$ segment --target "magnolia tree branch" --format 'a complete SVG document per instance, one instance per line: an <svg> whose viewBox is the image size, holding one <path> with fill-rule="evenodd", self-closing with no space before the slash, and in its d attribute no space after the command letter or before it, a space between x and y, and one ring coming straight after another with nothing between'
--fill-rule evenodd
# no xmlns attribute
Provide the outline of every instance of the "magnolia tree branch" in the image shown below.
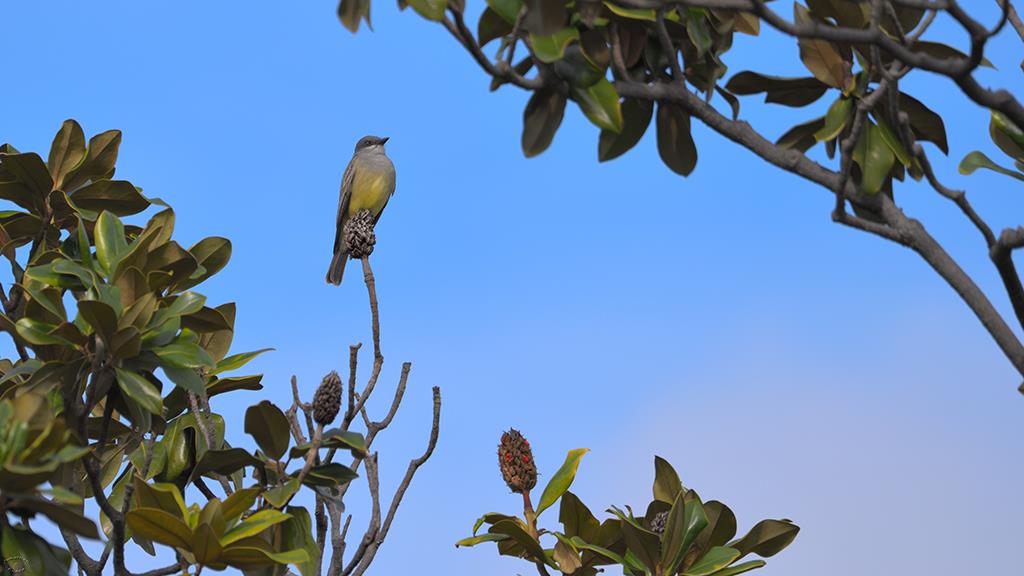
<svg viewBox="0 0 1024 576"><path fill-rule="evenodd" d="M998 239L968 201L964 192L947 188L937 179L928 158L910 130L908 117L896 107L899 79L914 69L923 69L950 78L974 103L1003 113L1015 123L1024 127L1024 108L1008 91L984 89L972 75L984 60L986 43L1009 22L1024 36L1024 27L1009 1L997 0L1003 13L991 30L967 14L956 1L872 0L871 20L866 28L846 28L815 21L795 23L778 15L762 0L619 0L615 3L631 8L656 9L655 29L664 52L673 55L667 59L672 76L636 82L627 73L616 24L607 26L615 88L621 97L677 104L712 130L747 149L772 165L822 186L836 195L835 221L871 233L912 249L959 294L1017 370L1024 376L1024 346L978 285L917 220L907 217L888 194L865 195L850 177L853 150L868 115L882 112L878 105L888 98L893 123L898 127L900 141L913 155L932 188L955 204L983 237L1021 325L1024 326L1024 289L1011 257L1012 250L1024 246L1024 228L1004 231ZM729 119L683 85L677 51L665 28L665 8L684 6L751 12L777 30L796 38L812 38L869 47L874 66L882 75L878 87L858 102L853 125L841 140L840 170L828 169L798 151L773 144L745 121ZM938 58L912 48L941 11L952 17L968 33L970 48L967 58ZM533 91L563 81L543 73L528 79L511 78L506 70L486 59L462 22L459 10L449 10L452 18L443 22L487 73L497 79ZM882 14L895 14L894 6L921 8L927 11L915 30L898 29L893 37L879 25ZM873 215L869 218L845 212L845 203L849 201L860 215ZM894 60L889 69L880 65L883 52Z"/></svg>
<svg viewBox="0 0 1024 576"><path fill-rule="evenodd" d="M416 472L432 454L438 438L441 400L439 387L433 389L434 404L432 425L425 453L411 462L384 515L380 495L378 453L371 450L377 435L392 423L405 396L412 363L404 362L389 409L380 420L370 419L366 404L375 389L383 367L379 311L375 279L368 257L362 257L362 264L370 311L374 360L368 380L361 390L357 391L359 343L349 347L348 400L341 418L340 429L348 432L358 416L365 427L365 450L355 452L350 467L355 472L363 465L371 500L371 517L356 549L346 563L347 538L352 516L343 517L345 508L343 501L351 483L338 487L332 495L317 492L316 500L316 542L323 560L329 557L326 567L328 576L361 575L368 569L387 535L402 500ZM322 424L313 424L313 404L301 401L297 380L292 377L293 404L285 413L291 433L297 444L306 444L307 437L300 424L300 411L306 421L310 446L297 477L300 484L316 464L333 462L337 447L330 447L322 459L318 452L327 436Z"/></svg>

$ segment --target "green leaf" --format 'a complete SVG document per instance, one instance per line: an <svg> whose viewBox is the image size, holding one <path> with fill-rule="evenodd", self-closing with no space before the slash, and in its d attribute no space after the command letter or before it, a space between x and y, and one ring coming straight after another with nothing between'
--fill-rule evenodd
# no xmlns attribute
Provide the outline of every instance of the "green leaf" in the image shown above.
<svg viewBox="0 0 1024 576"><path fill-rule="evenodd" d="M853 107L853 100L845 97L840 97L831 105L825 117L825 122L823 127L814 134L815 139L820 142L834 139L838 137L849 121Z"/></svg>
<svg viewBox="0 0 1024 576"><path fill-rule="evenodd" d="M529 38L535 57L542 62L550 64L562 58L569 43L579 40L579 31L573 27L567 27L551 35L545 36L539 36L534 34L530 34Z"/></svg>
<svg viewBox="0 0 1024 576"><path fill-rule="evenodd" d="M893 152L899 162L905 167L910 167L912 163L912 159L909 153L884 118L874 112L871 113L874 118L880 131L880 136L886 144Z"/></svg>
<svg viewBox="0 0 1024 576"><path fill-rule="evenodd" d="M942 117L930 109L918 100L902 92L899 95L899 109L908 114L913 134L918 140L932 142L938 146L943 153L948 154L949 150L946 133Z"/></svg>
<svg viewBox="0 0 1024 576"><path fill-rule="evenodd" d="M90 180L95 180L112 177L115 170L115 165L122 136L120 130L108 130L92 137L89 141L85 160L65 178L63 190L73 191L80 186Z"/></svg>
<svg viewBox="0 0 1024 576"><path fill-rule="evenodd" d="M701 532L708 524L708 519L702 503L696 493L691 490L687 494L680 496L684 500L683 517L683 541L680 550L680 554L685 555Z"/></svg>
<svg viewBox="0 0 1024 576"><path fill-rule="evenodd" d="M684 495L681 490L676 495L669 512L661 538L659 565L662 567L664 573L675 575L687 551L683 546L687 533Z"/></svg>
<svg viewBox="0 0 1024 576"><path fill-rule="evenodd" d="M582 458L589 450L588 448L580 448L569 451L563 464L551 478L545 488L543 492L536 511L537 516L556 502L570 487L575 477L580 462Z"/></svg>
<svg viewBox="0 0 1024 576"><path fill-rule="evenodd" d="M702 557L698 560L684 572L684 576L709 576L726 567L740 557L740 552L733 548L720 546L716 546L704 553Z"/></svg>
<svg viewBox="0 0 1024 576"><path fill-rule="evenodd" d="M96 222L95 231L96 257L103 270L109 274L113 272L121 258L128 252L128 246L125 238L123 224L117 216L110 212L104 211L99 216Z"/></svg>
<svg viewBox="0 0 1024 576"><path fill-rule="evenodd" d="M753 553L765 558L771 557L789 545L795 538L800 528L789 521L773 520L769 519L758 522L743 538L730 544L730 546L741 552L741 557Z"/></svg>
<svg viewBox="0 0 1024 576"><path fill-rule="evenodd" d="M566 25L567 13L565 0L526 0L526 11L523 22L523 27L528 33L544 36L558 33L561 28Z"/></svg>
<svg viewBox="0 0 1024 576"><path fill-rule="evenodd" d="M261 461L245 450L240 448L219 449L207 450L198 461L191 474L192 479L211 473L216 473L224 475L229 475L247 466L260 466Z"/></svg>
<svg viewBox="0 0 1024 576"><path fill-rule="evenodd" d="M299 562L295 564L299 571L301 576L318 576L320 564L320 550L311 529L312 524L309 512L305 508L291 506L285 511L290 517L283 526L282 535L283 547L290 549L303 549L309 558L305 561Z"/></svg>
<svg viewBox="0 0 1024 576"><path fill-rule="evenodd" d="M491 7L487 7L479 18L477 30L478 44L482 47L494 39L502 37L512 32L513 28L513 24L509 22Z"/></svg>
<svg viewBox="0 0 1024 576"><path fill-rule="evenodd" d="M197 368L204 367L211 368L216 366L208 353L197 344L180 339L161 347L153 348L153 352L159 357L162 365L178 368Z"/></svg>
<svg viewBox="0 0 1024 576"><path fill-rule="evenodd" d="M444 19L447 0L406 0L411 7L424 18L433 21L440 21Z"/></svg>
<svg viewBox="0 0 1024 576"><path fill-rule="evenodd" d="M126 516L127 523L134 533L159 543L188 550L191 544L192 533L188 526L179 518L163 510L152 508L136 508L128 512Z"/></svg>
<svg viewBox="0 0 1024 576"><path fill-rule="evenodd" d="M186 289L200 284L224 268L231 258L232 246L228 239L220 237L208 237L193 245L188 251L194 258L202 272L192 276L178 284L178 289Z"/></svg>
<svg viewBox="0 0 1024 576"><path fill-rule="evenodd" d="M612 84L606 78L602 78L587 88L573 87L571 91L573 98L590 121L601 129L618 133L622 131L623 125L623 118L618 94Z"/></svg>
<svg viewBox="0 0 1024 576"><path fill-rule="evenodd" d="M250 509L255 503L257 498L261 492L260 487L253 487L237 490L225 499L222 504L222 514L225 520L229 522L239 517L246 511Z"/></svg>
<svg viewBox="0 0 1024 576"><path fill-rule="evenodd" d="M733 576L763 567L767 563L763 560L754 560L729 567L714 573L714 576Z"/></svg>
<svg viewBox="0 0 1024 576"><path fill-rule="evenodd" d="M0 153L0 164L9 172L29 188L36 198L42 201L53 190L53 182L49 172L41 157L35 153Z"/></svg>
<svg viewBox="0 0 1024 576"><path fill-rule="evenodd" d="M366 19L368 28L372 29L370 17L370 0L341 0L338 7L337 14L343 25L352 33L357 33L361 20Z"/></svg>
<svg viewBox="0 0 1024 576"><path fill-rule="evenodd" d="M262 451L275 460L280 460L287 450L289 443L289 425L287 419L282 411L269 401L265 400L248 408L245 417L245 432L253 436Z"/></svg>
<svg viewBox="0 0 1024 576"><path fill-rule="evenodd" d="M217 363L215 368L207 373L214 375L224 372L235 370L240 368L256 357L266 352L275 350L272 348L265 348L255 351L237 354L225 358Z"/></svg>
<svg viewBox="0 0 1024 576"><path fill-rule="evenodd" d="M195 558L196 562L201 565L205 565L220 558L223 552L223 549L218 540L215 532L210 524L199 524L194 531L189 549Z"/></svg>
<svg viewBox="0 0 1024 576"><path fill-rule="evenodd" d="M77 208L91 212L108 211L119 216L125 216L139 213L149 207L150 203L139 191L134 185L127 181L98 180L71 193L69 197Z"/></svg>
<svg viewBox="0 0 1024 576"><path fill-rule="evenodd" d="M491 9L505 20L509 25L514 24L523 5L522 0L487 0L487 4Z"/></svg>
<svg viewBox="0 0 1024 576"><path fill-rule="evenodd" d="M1024 160L1024 132L1011 121L1010 119L1000 112L992 110L989 129L991 139L1004 153L1018 161Z"/></svg>
<svg viewBox="0 0 1024 576"><path fill-rule="evenodd" d="M359 476L348 467L335 462L312 467L303 482L311 486L335 486L344 485Z"/></svg>
<svg viewBox="0 0 1024 576"><path fill-rule="evenodd" d="M697 161L697 149L690 131L690 115L678 105L670 102L659 102L656 119L658 148L659 154L662 160L673 172L685 176L689 175L695 168Z"/></svg>
<svg viewBox="0 0 1024 576"><path fill-rule="evenodd" d="M891 148L885 143L880 130L874 123L869 121L853 154L853 160L860 166L862 174L861 189L869 194L874 194L881 190L889 177L895 161L895 156Z"/></svg>
<svg viewBox="0 0 1024 576"><path fill-rule="evenodd" d="M801 152L805 152L816 144L817 140L813 135L824 127L825 118L821 117L795 126L782 135L776 142L778 146L797 150Z"/></svg>
<svg viewBox="0 0 1024 576"><path fill-rule="evenodd" d="M16 498L8 502L8 508L16 508L35 511L44 515L59 526L81 536L92 539L99 539L99 534L94 522L90 520L73 508L39 498Z"/></svg>
<svg viewBox="0 0 1024 576"><path fill-rule="evenodd" d="M592 513L580 499L570 491L566 491L561 498L559 520L563 526L565 534L569 537L578 536L587 541L595 541L600 529L600 523Z"/></svg>
<svg viewBox="0 0 1024 576"><path fill-rule="evenodd" d="M540 154L548 148L562 121L566 102L566 97L553 88L544 88L536 91L530 98L524 111L523 128L521 143L524 155L529 158Z"/></svg>
<svg viewBox="0 0 1024 576"><path fill-rule="evenodd" d="M598 159L602 162L610 160L622 155L636 145L645 133L653 114L653 102L648 100L640 100L626 97L621 104L621 112L623 120L622 131L602 130L600 135L598 151Z"/></svg>
<svg viewBox="0 0 1024 576"><path fill-rule="evenodd" d="M711 549L711 547L724 545L735 536L737 527L735 514L724 504L714 499L703 504L704 511L708 519L708 525L699 535L694 545L703 550Z"/></svg>
<svg viewBox="0 0 1024 576"><path fill-rule="evenodd" d="M697 58L703 58L712 47L713 43L713 39L710 32L702 9L692 9L687 9L686 28L687 34L690 40L697 49Z"/></svg>
<svg viewBox="0 0 1024 576"><path fill-rule="evenodd" d="M499 534L506 535L517 543L521 545L528 558L545 562L546 556L540 542L526 531L521 521L517 519L500 520L490 527L488 532L492 534Z"/></svg>
<svg viewBox="0 0 1024 576"><path fill-rule="evenodd" d="M162 414L162 398L156 387L145 378L133 371L119 368L115 368L118 385L124 394L152 413L158 416Z"/></svg>
<svg viewBox="0 0 1024 576"><path fill-rule="evenodd" d="M291 478L283 484L274 487L263 493L263 498L275 508L279 509L284 507L290 501L292 497L299 489L301 485L298 478Z"/></svg>
<svg viewBox="0 0 1024 576"><path fill-rule="evenodd" d="M18 335L30 344L39 345L63 345L74 346L73 343L55 334L58 327L31 319L31 318L20 318L15 325Z"/></svg>
<svg viewBox="0 0 1024 576"><path fill-rule="evenodd" d="M655 456L654 464L655 468L655 478L653 486L653 495L656 500L670 504L674 503L678 495L683 489L682 484L677 473L670 463L658 456Z"/></svg>
<svg viewBox="0 0 1024 576"><path fill-rule="evenodd" d="M203 379L195 368L186 368L164 365L162 368L166 376L177 386L183 390L197 394L202 394L205 389L205 383Z"/></svg>
<svg viewBox="0 0 1024 576"><path fill-rule="evenodd" d="M608 10L617 16L629 19L647 21L652 22L656 22L656 13L654 9L630 8L621 6L614 2L606 1L603 3Z"/></svg>
<svg viewBox="0 0 1024 576"><path fill-rule="evenodd" d="M96 300L80 300L77 305L79 315L92 327L95 332L109 348L112 347L114 334L117 330L117 315L113 308L103 302Z"/></svg>
<svg viewBox="0 0 1024 576"><path fill-rule="evenodd" d="M64 121L61 128L54 137L49 153L47 164L56 189L60 189L67 174L79 165L84 159L86 155L86 146L84 133L81 127L75 120L70 119Z"/></svg>
<svg viewBox="0 0 1024 576"><path fill-rule="evenodd" d="M505 540L509 538L509 536L505 534L496 534L489 533L463 538L455 543L455 547L471 547L481 543L490 542L497 542Z"/></svg>
<svg viewBox="0 0 1024 576"><path fill-rule="evenodd" d="M651 572L655 572L657 566L659 561L660 547L659 539L657 535L645 529L642 529L630 522L623 522L622 527L622 532L627 549Z"/></svg>
<svg viewBox="0 0 1024 576"><path fill-rule="evenodd" d="M285 521L290 517L285 513L277 510L269 509L264 509L253 514L238 524L223 535L220 540L221 545L226 547L232 543L248 537L254 536L266 529L272 526Z"/></svg>
<svg viewBox="0 0 1024 576"><path fill-rule="evenodd" d="M961 174L968 175L973 174L978 168L984 168L1024 181L1024 174L1014 170L998 165L982 152L978 151L971 151L960 163L958 169Z"/></svg>
<svg viewBox="0 0 1024 576"><path fill-rule="evenodd" d="M967 60L969 56L953 47L940 43L921 40L917 40L911 47L911 52L926 54L934 58L945 61ZM981 57L980 66L995 69L995 66L987 58Z"/></svg>
<svg viewBox="0 0 1024 576"><path fill-rule="evenodd" d="M233 566L243 569L252 569L275 564L288 564L297 565L308 561L309 557L304 550L296 549L278 552L273 550L268 543L260 538L251 537L242 540L224 549L221 559Z"/></svg>

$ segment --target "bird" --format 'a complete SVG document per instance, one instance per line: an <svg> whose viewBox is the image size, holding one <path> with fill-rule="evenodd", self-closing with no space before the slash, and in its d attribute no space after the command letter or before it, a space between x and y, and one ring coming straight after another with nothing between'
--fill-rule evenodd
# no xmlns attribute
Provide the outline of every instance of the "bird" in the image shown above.
<svg viewBox="0 0 1024 576"><path fill-rule="evenodd" d="M386 154L384 146L390 137L365 136L356 143L353 155L342 177L336 220L336 231L333 249L333 256L326 277L327 282L336 286L340 286L349 254L345 242L343 230L346 222L362 210L368 210L373 216L375 225L396 188L396 172L393 164Z"/></svg>

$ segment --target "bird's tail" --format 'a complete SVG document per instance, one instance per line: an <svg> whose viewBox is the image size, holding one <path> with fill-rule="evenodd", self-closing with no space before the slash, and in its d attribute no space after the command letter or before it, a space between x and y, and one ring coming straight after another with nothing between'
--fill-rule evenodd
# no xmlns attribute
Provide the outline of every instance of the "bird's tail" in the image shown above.
<svg viewBox="0 0 1024 576"><path fill-rule="evenodd" d="M327 282L336 286L340 285L342 280L346 264L349 258L346 250L336 250L334 254L328 271L326 277Z"/></svg>

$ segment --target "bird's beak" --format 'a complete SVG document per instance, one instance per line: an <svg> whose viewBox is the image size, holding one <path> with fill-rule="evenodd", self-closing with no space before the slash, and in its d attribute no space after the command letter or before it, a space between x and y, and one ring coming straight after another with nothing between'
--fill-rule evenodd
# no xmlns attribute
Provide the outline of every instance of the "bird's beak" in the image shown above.
<svg viewBox="0 0 1024 576"><path fill-rule="evenodd" d="M387 143L389 141L389 137L382 137L381 142L382 145Z"/></svg>

